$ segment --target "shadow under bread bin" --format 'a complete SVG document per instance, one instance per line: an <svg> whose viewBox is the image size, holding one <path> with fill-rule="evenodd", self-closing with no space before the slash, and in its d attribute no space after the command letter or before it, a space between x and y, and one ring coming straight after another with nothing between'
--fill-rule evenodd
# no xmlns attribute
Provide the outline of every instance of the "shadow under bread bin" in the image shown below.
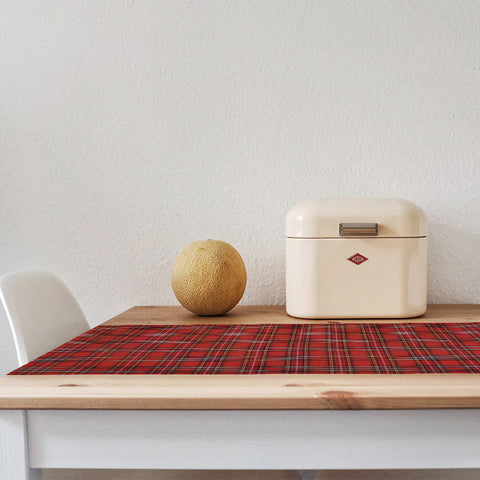
<svg viewBox="0 0 480 480"><path fill-rule="evenodd" d="M314 199L298 203L290 209L286 217L286 308L289 315L302 318L402 318L420 316L426 312L427 268L427 223L425 214L418 206L407 200L362 198L358 199Z"/></svg>

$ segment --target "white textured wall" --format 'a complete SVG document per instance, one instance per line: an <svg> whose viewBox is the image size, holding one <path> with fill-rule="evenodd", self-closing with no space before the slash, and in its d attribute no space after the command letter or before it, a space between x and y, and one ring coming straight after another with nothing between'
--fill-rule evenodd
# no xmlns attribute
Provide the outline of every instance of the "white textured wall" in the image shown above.
<svg viewBox="0 0 480 480"><path fill-rule="evenodd" d="M284 302L283 218L291 203L313 196L391 196L408 198L424 208L430 220L429 295L430 302L480 302L480 1L223 1L127 1L37 2L1 0L0 7L0 274L24 268L43 268L61 275L77 296L92 325L137 304L176 304L169 282L171 264L178 251L193 240L210 238L228 241L240 251L247 266L249 280L243 304L274 304ZM2 315L0 327L0 372L15 367L11 337Z"/></svg>

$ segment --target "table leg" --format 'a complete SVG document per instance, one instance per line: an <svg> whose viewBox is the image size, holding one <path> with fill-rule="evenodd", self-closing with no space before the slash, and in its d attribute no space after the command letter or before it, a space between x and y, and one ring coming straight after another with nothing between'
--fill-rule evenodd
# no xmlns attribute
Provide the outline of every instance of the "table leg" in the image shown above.
<svg viewBox="0 0 480 480"><path fill-rule="evenodd" d="M298 472L303 480L314 480L315 472L315 470L299 470Z"/></svg>
<svg viewBox="0 0 480 480"><path fill-rule="evenodd" d="M31 469L29 465L28 444L28 434L26 416L26 411L22 410L0 410L0 480L41 480L41 469Z"/></svg>

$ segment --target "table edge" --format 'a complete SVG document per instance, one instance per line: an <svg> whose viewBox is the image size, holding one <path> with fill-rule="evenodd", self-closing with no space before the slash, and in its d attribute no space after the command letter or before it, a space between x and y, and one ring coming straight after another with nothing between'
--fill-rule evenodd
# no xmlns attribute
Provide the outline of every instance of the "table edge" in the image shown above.
<svg viewBox="0 0 480 480"><path fill-rule="evenodd" d="M126 410L228 410L232 409L255 410L287 410L291 409L320 410L423 409L480 408L480 374L327 374L323 375L297 374L279 374L275 375L166 375L162 376L146 375L29 375L28 383L24 383L25 376L7 376L0 379L0 409L103 409Z"/></svg>

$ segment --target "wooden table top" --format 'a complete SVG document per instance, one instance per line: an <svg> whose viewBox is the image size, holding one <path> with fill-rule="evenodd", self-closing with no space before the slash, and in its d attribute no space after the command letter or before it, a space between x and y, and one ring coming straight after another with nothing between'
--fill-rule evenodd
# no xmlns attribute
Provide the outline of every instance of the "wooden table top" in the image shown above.
<svg viewBox="0 0 480 480"><path fill-rule="evenodd" d="M392 375L342 374L268 375L25 375L0 377L0 409L140 409L147 410L166 409L405 409L480 408L480 374L400 374ZM339 322L343 323L458 322L480 322L480 305L430 305L425 316L413 319L304 320L287 316L284 306L238 306L227 315L220 317L198 317L179 307L134 307L104 323L110 325L226 324Z"/></svg>

